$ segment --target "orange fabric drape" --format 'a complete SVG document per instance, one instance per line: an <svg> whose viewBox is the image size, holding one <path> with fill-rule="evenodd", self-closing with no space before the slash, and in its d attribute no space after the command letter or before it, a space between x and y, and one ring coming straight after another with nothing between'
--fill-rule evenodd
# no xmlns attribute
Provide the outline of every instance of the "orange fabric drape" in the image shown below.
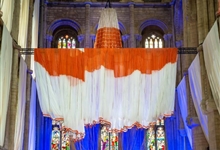
<svg viewBox="0 0 220 150"><path fill-rule="evenodd" d="M136 48L122 48L124 49L102 48L97 49L89 48L85 48L84 52L77 49L45 49L35 49L35 61L41 64L48 72L52 76L66 75L75 77L84 80L84 71L92 72L99 69L102 65L107 69L113 70L115 77L121 77L129 75L136 70L139 70L143 74L150 74L154 71L160 70L162 68L168 63L175 63L177 58L177 49L175 48L152 49Z"/></svg>

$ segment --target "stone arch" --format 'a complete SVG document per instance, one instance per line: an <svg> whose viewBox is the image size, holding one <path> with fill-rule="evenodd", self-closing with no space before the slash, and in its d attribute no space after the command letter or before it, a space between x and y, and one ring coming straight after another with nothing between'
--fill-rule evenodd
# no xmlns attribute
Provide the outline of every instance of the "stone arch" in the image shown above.
<svg viewBox="0 0 220 150"><path fill-rule="evenodd" d="M144 29L149 26L153 26L151 25L156 26L157 26L163 30L164 34L167 34L168 33L168 29L167 25L163 22L159 20L155 19L149 19L151 20L147 20L142 23L139 28L139 34L141 34Z"/></svg>
<svg viewBox="0 0 220 150"><path fill-rule="evenodd" d="M58 27L63 26L69 26L75 29L79 35L83 33L82 32L80 26L77 22L74 21L69 19L63 18L64 19L59 19L54 21L48 29L47 31L47 35L52 35L53 33Z"/></svg>

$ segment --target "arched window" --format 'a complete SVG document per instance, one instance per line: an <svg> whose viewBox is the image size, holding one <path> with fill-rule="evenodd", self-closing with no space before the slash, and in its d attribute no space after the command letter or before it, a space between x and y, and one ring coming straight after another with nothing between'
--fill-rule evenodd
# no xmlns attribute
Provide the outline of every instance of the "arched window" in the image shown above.
<svg viewBox="0 0 220 150"><path fill-rule="evenodd" d="M118 133L111 132L111 129L107 127L109 126L104 125L102 126L101 127L101 150L118 150Z"/></svg>
<svg viewBox="0 0 220 150"><path fill-rule="evenodd" d="M165 138L164 121L163 119L159 119L161 120L157 120L156 125L152 125L147 131L147 150L165 150L166 148Z"/></svg>
<svg viewBox="0 0 220 150"><path fill-rule="evenodd" d="M64 129L64 125L63 121L59 121L53 120L52 125L52 133L51 146L51 150L65 150L70 149L70 143L69 136L69 132Z"/></svg>
<svg viewBox="0 0 220 150"><path fill-rule="evenodd" d="M163 48L164 46L164 41L163 37L164 33L162 29L157 26L150 25L152 26L147 26L147 27L143 29L142 34L142 47L147 48Z"/></svg>
<svg viewBox="0 0 220 150"><path fill-rule="evenodd" d="M51 47L54 48L74 48L78 47L78 34L76 30L69 26L61 26L59 27L54 31L53 35L53 39Z"/></svg>
<svg viewBox="0 0 220 150"><path fill-rule="evenodd" d="M146 38L145 41L145 48L163 48L163 42L161 38L156 36L153 34L152 35Z"/></svg>
<svg viewBox="0 0 220 150"><path fill-rule="evenodd" d="M58 40L58 44L57 48L76 48L76 40L72 37L68 36L70 35L64 35L66 36L61 36Z"/></svg>

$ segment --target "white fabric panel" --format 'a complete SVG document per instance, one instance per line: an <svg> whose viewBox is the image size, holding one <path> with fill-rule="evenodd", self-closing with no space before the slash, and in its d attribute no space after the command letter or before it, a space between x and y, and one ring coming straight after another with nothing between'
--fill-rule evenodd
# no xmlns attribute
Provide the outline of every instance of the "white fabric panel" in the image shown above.
<svg viewBox="0 0 220 150"><path fill-rule="evenodd" d="M197 53L197 55L190 66L188 70L189 77L190 89L192 97L197 114L200 121L200 125L201 125L206 138L209 143L208 126L208 120L206 115L204 115L200 106L200 105L202 101L202 91L201 80L200 63L199 56Z"/></svg>
<svg viewBox="0 0 220 150"><path fill-rule="evenodd" d="M20 58L19 76L18 93L18 99L16 115L15 127L14 142L14 150L22 150L23 148L23 141L24 131L25 119L25 115L26 97L26 82L27 70L27 66L25 62L21 56Z"/></svg>
<svg viewBox="0 0 220 150"><path fill-rule="evenodd" d="M34 80L32 79L31 95L30 107L29 124L29 135L28 150L35 150L35 144L36 128L36 96L37 98L36 84Z"/></svg>
<svg viewBox="0 0 220 150"><path fill-rule="evenodd" d="M216 21L208 34L203 44L204 54L205 66L206 66L208 78L210 83L211 89L213 96L215 102L219 112L220 114L220 79L219 75L220 69L220 60L219 58L220 54L220 50L219 35L218 26L217 21Z"/></svg>
<svg viewBox="0 0 220 150"><path fill-rule="evenodd" d="M2 39L0 55L0 146L3 146L4 142L5 130L6 121L8 105L10 88L11 75L12 61L13 50L12 45L12 39L9 32L4 24L3 28Z"/></svg>
<svg viewBox="0 0 220 150"><path fill-rule="evenodd" d="M31 48L37 48L38 46L38 36L39 20L39 6L40 2L39 0L35 0L34 3L34 8L32 22L32 35ZM34 55L31 55L31 70L33 70L32 77L35 78L34 65Z"/></svg>
<svg viewBox="0 0 220 150"><path fill-rule="evenodd" d="M187 126L187 122L186 122L188 114L187 109L188 111L188 106L187 101L188 103L187 97L186 84L185 77L183 77L183 78L179 84L177 88L178 99L180 110L184 124L184 125L188 139L192 149L192 133L191 129Z"/></svg>
<svg viewBox="0 0 220 150"><path fill-rule="evenodd" d="M119 130L126 126L131 126L136 122L138 122L145 126L161 117L165 114L171 114L174 108L174 100L175 90L170 90L175 88L176 64L167 64L159 71L154 71L151 75L147 74L142 74L138 71L134 71L131 75L125 77L115 78L114 76L114 72L103 67L93 72L85 72L85 82L73 77L63 75L57 76L50 76L48 73L39 63L35 62L37 89L39 97L40 105L44 115L48 115L54 118L63 118L66 127L84 133L84 124L93 124L93 121L99 121L99 117L102 117L106 121L110 121L112 129L117 129Z"/></svg>
<svg viewBox="0 0 220 150"><path fill-rule="evenodd" d="M18 44L22 47L20 48L26 48L27 46L27 39L28 27L29 11L29 0L21 0L20 3L20 11L19 26L18 40Z"/></svg>
<svg viewBox="0 0 220 150"><path fill-rule="evenodd" d="M7 28L9 32L11 32L12 26L13 17L14 7L15 0L1 0L1 10L3 13L2 19Z"/></svg>

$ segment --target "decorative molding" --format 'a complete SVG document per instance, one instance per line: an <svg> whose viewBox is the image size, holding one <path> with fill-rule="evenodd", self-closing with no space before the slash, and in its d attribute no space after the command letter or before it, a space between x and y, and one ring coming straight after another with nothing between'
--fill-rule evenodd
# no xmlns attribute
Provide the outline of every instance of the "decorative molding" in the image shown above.
<svg viewBox="0 0 220 150"><path fill-rule="evenodd" d="M162 29L165 34L169 33L168 32L168 28L167 25L163 22L159 20L155 19L152 19L150 20L145 21L140 25L139 30L140 35L141 34L143 30L147 27L152 25L157 26Z"/></svg>
<svg viewBox="0 0 220 150"><path fill-rule="evenodd" d="M59 19L53 22L49 28L48 27L47 33L48 35L52 35L55 30L59 27L65 25L65 26L68 25L75 29L79 35L80 34L82 33L82 32L79 24L76 22L70 19L65 18L63 19Z"/></svg>

